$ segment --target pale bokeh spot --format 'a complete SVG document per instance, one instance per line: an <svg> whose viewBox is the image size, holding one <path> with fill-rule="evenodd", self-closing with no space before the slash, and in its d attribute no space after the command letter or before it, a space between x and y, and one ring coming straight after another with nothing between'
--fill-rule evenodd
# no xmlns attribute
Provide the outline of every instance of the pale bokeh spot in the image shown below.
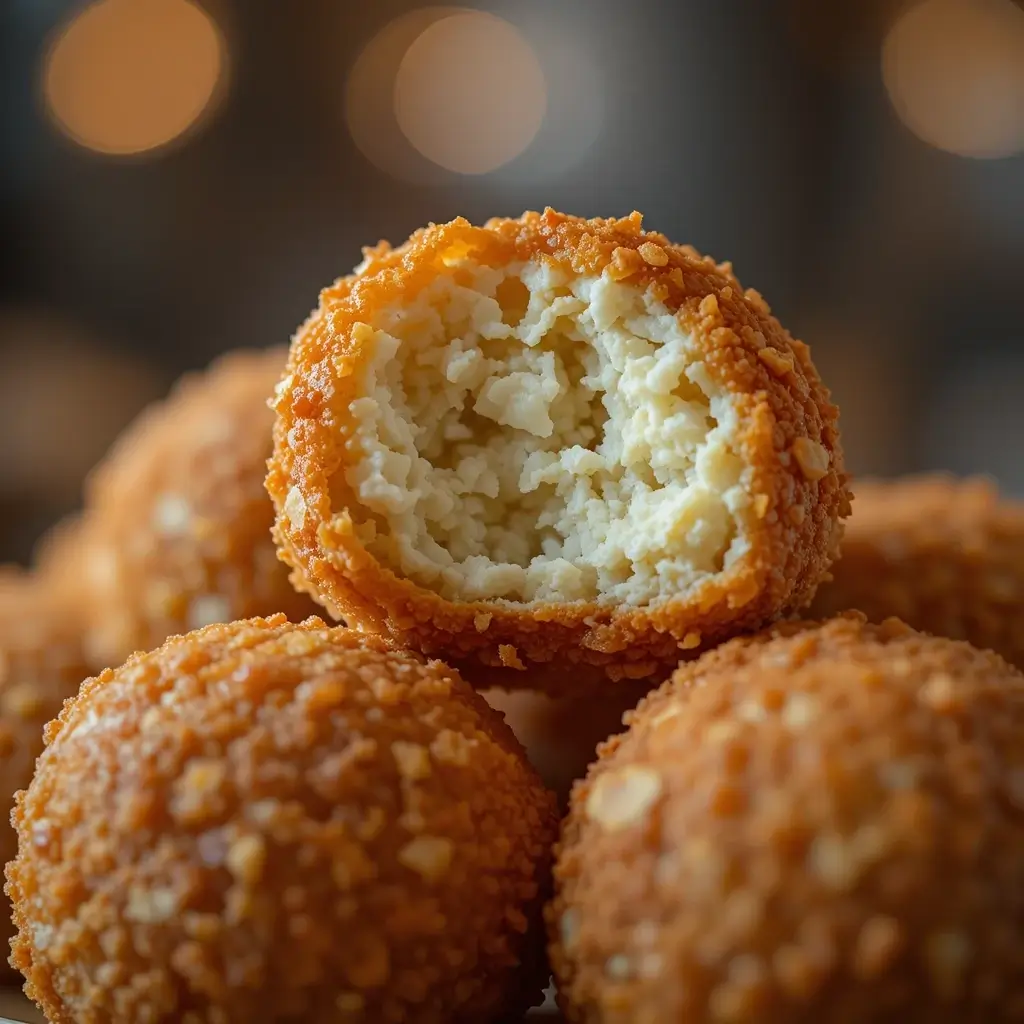
<svg viewBox="0 0 1024 1024"><path fill-rule="evenodd" d="M1024 12L1010 0L926 0L910 8L892 27L884 43L882 57L883 78L896 114L913 133L932 146L964 157L998 159L1024 150Z"/></svg>
<svg viewBox="0 0 1024 1024"><path fill-rule="evenodd" d="M178 138L197 125L223 91L227 74L227 50L221 31L209 15L190 0L100 0L85 7L59 30L44 59L42 87L47 110L63 132L85 148L112 155L128 155L155 150Z"/></svg>
<svg viewBox="0 0 1024 1024"><path fill-rule="evenodd" d="M451 6L435 6L413 10L390 21L365 45L353 64L347 78L345 93L345 117L353 139L364 156L380 169L399 179L421 181L430 177L431 166L403 134L396 121L394 105L394 86L399 67L411 44L428 28L441 19L463 12L462 8ZM441 174L441 170L435 167L434 172Z"/></svg>
<svg viewBox="0 0 1024 1024"><path fill-rule="evenodd" d="M419 152L436 164L455 172L472 175L489 173L509 163L527 149L542 124L547 106L547 85L538 57L529 42L513 25L491 14L465 11L435 21L412 42L401 61L394 85L395 116L403 133Z"/></svg>

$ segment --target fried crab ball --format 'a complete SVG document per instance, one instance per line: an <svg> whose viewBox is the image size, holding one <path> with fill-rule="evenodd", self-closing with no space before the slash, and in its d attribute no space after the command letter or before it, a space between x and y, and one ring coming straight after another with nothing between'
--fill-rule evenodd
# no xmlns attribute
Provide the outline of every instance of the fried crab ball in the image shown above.
<svg viewBox="0 0 1024 1024"><path fill-rule="evenodd" d="M541 913L556 822L553 802L502 719L449 668L314 618L296 626L277 616L203 628L88 681L47 731L47 745L28 791L19 795L14 817L20 851L7 874L17 928L12 961L27 979L26 992L54 1022L181 1022L303 1021L312 1024L477 1024L520 1017L545 986Z"/></svg>
<svg viewBox="0 0 1024 1024"><path fill-rule="evenodd" d="M1024 503L1001 499L996 488L984 478L957 479L946 475L926 475L888 482L876 481L858 482L853 511L830 582L822 584L813 607L814 615L827 616L848 609L859 609L875 622L893 615L928 633L967 640L978 647L993 649L1020 668L1024 665Z"/></svg>
<svg viewBox="0 0 1024 1024"><path fill-rule="evenodd" d="M47 722L58 714L65 699L75 694L89 671L82 651L81 628L72 605L61 591L45 586L39 578L13 568L0 571L0 800L4 801L0 826L0 865L12 860L17 850L16 834L9 826L9 816L16 792L29 784L37 757L43 749L43 729ZM12 930L8 921L0 925L0 943L5 947ZM8 972L7 956L0 957L0 974Z"/></svg>
<svg viewBox="0 0 1024 1024"><path fill-rule="evenodd" d="M84 583L91 616L87 647L95 668L118 664L133 651L153 649L170 636L216 622L283 612L296 621L322 610L294 590L276 556L270 533L274 512L263 488L273 417L266 405L286 359L283 350L235 352L221 358L204 373L187 376L166 401L153 405L133 424L91 478L87 488L87 523L68 527L63 547L73 559L74 533L84 545ZM59 533L47 551L50 570L61 550Z"/></svg>
<svg viewBox="0 0 1024 1024"><path fill-rule="evenodd" d="M645 684L627 682L609 692L554 697L528 690L486 690L483 695L489 704L500 711L548 788L556 793L562 806L566 805L573 783L584 776L589 765L595 758L597 745L621 730L623 713L634 708L649 689Z"/></svg>
<svg viewBox="0 0 1024 1024"><path fill-rule="evenodd" d="M585 782L577 786L556 855L556 896L548 911L553 965L568 1020L590 1024L689 1022L958 1024L1024 1020L1024 676L997 656L957 641L921 635L895 620L874 627L855 614L818 626L786 625L755 641L736 640L686 666L628 717L629 730L605 745Z"/></svg>
<svg viewBox="0 0 1024 1024"><path fill-rule="evenodd" d="M729 269L642 227L639 213L622 220L584 220L549 211L474 227L462 219L419 231L397 250L381 242L352 274L321 292L319 307L293 339L286 375L276 393L275 449L266 485L277 509L275 534L282 558L295 569L294 581L347 623L457 661L479 683L495 668L494 686L560 689L594 679L649 678L691 653L808 603L836 548L849 502L836 415L804 344L791 339L756 292L743 290Z"/></svg>

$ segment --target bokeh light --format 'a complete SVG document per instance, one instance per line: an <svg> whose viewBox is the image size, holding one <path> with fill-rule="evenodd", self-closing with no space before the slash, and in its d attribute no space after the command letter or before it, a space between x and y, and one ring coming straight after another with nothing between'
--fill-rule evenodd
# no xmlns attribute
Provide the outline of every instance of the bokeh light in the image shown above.
<svg viewBox="0 0 1024 1024"><path fill-rule="evenodd" d="M581 35L574 24L549 18L542 24L523 26L535 43L547 86L547 106L539 131L522 154L490 176L497 186L515 184L548 183L574 168L600 144L612 144L613 133L607 133L608 91L614 80L608 69L601 64L590 41Z"/></svg>
<svg viewBox="0 0 1024 1024"><path fill-rule="evenodd" d="M890 29L883 46L883 77L893 107L906 126L926 143L957 155L976 158L1000 158L1024 149L1024 12L1010 0L923 0L903 14Z"/></svg>
<svg viewBox="0 0 1024 1024"><path fill-rule="evenodd" d="M515 159L528 147L542 124L547 104L545 78L536 54L524 36L511 24L491 14L467 11L439 19L422 31L407 49L399 67L394 86L395 115L399 126L414 147L431 161L451 171L471 175L491 172Z"/></svg>
<svg viewBox="0 0 1024 1024"><path fill-rule="evenodd" d="M43 93L49 113L66 134L87 149L113 155L127 155L155 150L180 137L211 111L226 82L227 56L223 37L212 17L190 0L99 0L81 10L59 30L44 59Z"/></svg>
<svg viewBox="0 0 1024 1024"><path fill-rule="evenodd" d="M464 9L452 6L438 6L417 9L395 18L370 40L357 57L348 75L345 92L345 116L353 139L362 153L377 167L398 179L421 182L444 177L445 172L427 160L414 148L398 126L394 106L394 86L399 67L411 44L431 25Z"/></svg>
<svg viewBox="0 0 1024 1024"><path fill-rule="evenodd" d="M553 180L580 162L598 141L605 126L607 77L574 19L524 16L523 33L500 19L459 7L439 5L416 9L392 19L366 44L353 64L345 86L345 117L355 145L372 164L395 178L420 184L442 184L457 172L474 174L491 188ZM449 69L436 79L431 64L443 58L455 35L467 34L475 47L481 42L498 41L486 58L498 66L486 67L482 80L460 87L476 71L461 55L449 62L462 70ZM404 89L417 88L416 76L427 76L425 92L416 100L427 108L426 115L403 93L400 125L395 95L401 69ZM522 66L509 73L506 62L528 53ZM467 98L477 90L476 105L467 110ZM518 109L515 94L532 107ZM436 26L440 33L440 50L437 36L429 34ZM443 132L433 132L439 121ZM513 107L511 119L504 111Z"/></svg>

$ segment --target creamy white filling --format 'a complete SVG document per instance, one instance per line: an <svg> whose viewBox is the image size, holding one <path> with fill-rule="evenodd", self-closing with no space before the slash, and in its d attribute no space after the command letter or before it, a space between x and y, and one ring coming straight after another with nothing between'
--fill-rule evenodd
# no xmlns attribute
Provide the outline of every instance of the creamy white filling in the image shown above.
<svg viewBox="0 0 1024 1024"><path fill-rule="evenodd" d="M542 261L492 270L463 260L428 285L413 301L381 312L372 323L356 325L357 337L371 348L359 399L349 407L356 426L345 480L367 513L356 530L369 551L396 571L452 600L570 601L587 600L644 605L679 594L729 565L746 547L736 516L750 499L746 467L734 447L738 421L728 393L712 381L691 338L674 315L650 293L608 275L573 277Z"/></svg>

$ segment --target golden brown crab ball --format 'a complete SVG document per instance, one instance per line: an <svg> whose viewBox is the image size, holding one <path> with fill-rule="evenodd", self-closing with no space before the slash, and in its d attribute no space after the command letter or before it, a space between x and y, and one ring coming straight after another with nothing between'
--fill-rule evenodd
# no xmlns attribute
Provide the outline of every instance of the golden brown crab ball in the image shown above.
<svg viewBox="0 0 1024 1024"><path fill-rule="evenodd" d="M87 488L87 523L78 529L85 545L84 578L91 617L88 648L95 667L119 664L132 651L153 649L170 636L213 623L282 612L295 621L321 610L294 590L276 556L270 533L274 512L263 487L273 419L267 404L285 362L284 350L236 352L222 357L204 373L187 376L167 400L150 407L123 436L105 462L94 473ZM48 567L56 571L52 544Z"/></svg>
<svg viewBox="0 0 1024 1024"><path fill-rule="evenodd" d="M46 586L38 577L11 568L0 571L0 816L0 864L11 860L17 849L16 835L8 824L15 793L29 784L37 757L43 749L43 728L57 714L66 698L74 695L89 672L83 654L81 625L76 616L76 607L62 591ZM0 928L0 944L5 948L12 930L8 920ZM6 955L0 958L0 974L9 973Z"/></svg>
<svg viewBox="0 0 1024 1024"><path fill-rule="evenodd" d="M528 690L486 690L483 695L489 704L503 713L505 720L524 747L528 757L549 789L555 791L561 805L565 807L573 783L584 776L589 765L596 757L596 749L599 744L621 730L623 713L634 708L649 689L644 683L625 682L611 691L556 697Z"/></svg>
<svg viewBox="0 0 1024 1024"><path fill-rule="evenodd" d="M500 717L449 668L314 618L296 626L279 616L203 628L90 680L47 731L47 748L14 814L20 853L7 872L18 932L12 960L27 979L26 991L54 1021L157 1022L303 1021L312 1024L483 1024L523 1013L545 986L541 913L556 822L553 802Z"/></svg>
<svg viewBox="0 0 1024 1024"><path fill-rule="evenodd" d="M993 649L1020 668L1024 663L1024 503L1001 499L996 488L983 478L958 479L943 475L925 475L892 481L866 481L857 483L853 512L842 543L841 556L832 569L832 581L821 585L813 606L813 615L826 616L851 608L863 611L873 622L895 615L914 627L933 634L968 640L977 647Z"/></svg>
<svg viewBox="0 0 1024 1024"><path fill-rule="evenodd" d="M597 1024L692 1022L958 1024L1021 1020L1024 1006L1024 676L995 655L960 642L921 635L893 619L876 627L853 615L818 626L786 625L754 641L737 640L684 667L633 713L628 731L610 742L574 796L556 855L556 896L549 910L552 963L569 1020Z"/></svg>
<svg viewBox="0 0 1024 1024"><path fill-rule="evenodd" d="M835 410L803 344L789 337L757 293L743 290L729 269L642 227L639 213L622 220L584 220L548 211L475 227L461 219L419 231L402 247L368 249L358 271L321 292L319 308L293 339L286 375L276 393L275 449L267 484L277 510L275 537L297 583L337 616L360 629L384 632L417 649L455 659L481 684L487 667L505 672L493 685L565 690L590 678L650 678L690 653L806 604L832 559L849 506Z"/></svg>

